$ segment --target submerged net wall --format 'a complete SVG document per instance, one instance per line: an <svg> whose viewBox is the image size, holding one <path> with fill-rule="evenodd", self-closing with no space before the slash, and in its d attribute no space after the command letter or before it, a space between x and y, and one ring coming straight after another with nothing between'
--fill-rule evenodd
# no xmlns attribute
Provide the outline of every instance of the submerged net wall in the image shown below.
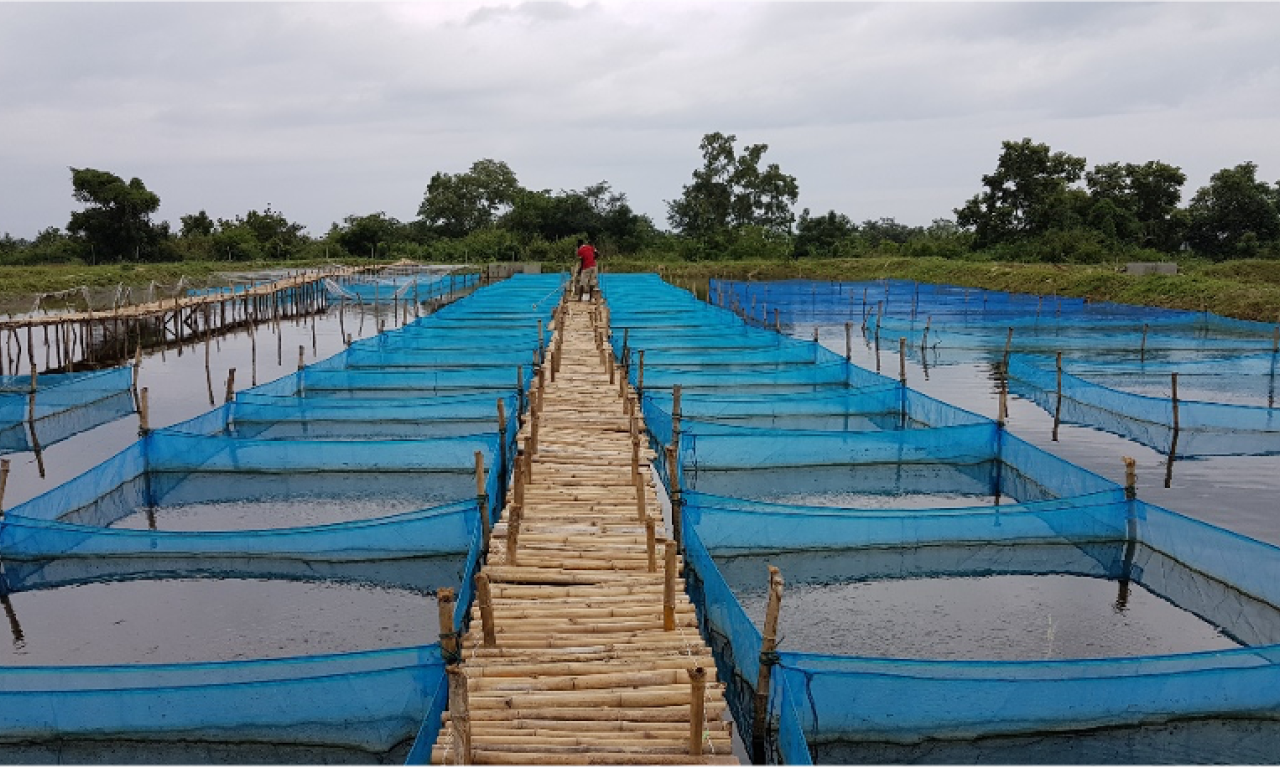
<svg viewBox="0 0 1280 768"><path fill-rule="evenodd" d="M75 435L118 419L135 411L131 392L132 370L128 366L88 372L38 375L33 399L30 376L0 376L0 453L26 451L49 446Z"/></svg>
<svg viewBox="0 0 1280 768"><path fill-rule="evenodd" d="M761 339L763 323L703 305L651 278L609 276L601 281L612 310L612 347L634 383L638 381L638 350L645 349L644 412L655 444L678 443L677 479L657 467L677 502L691 590L713 645L738 727L746 739L768 736L771 760L788 763L921 761L970 762L1161 762L1266 760L1280 741L1280 699L1274 691L1280 668L1280 550L1134 499L1114 483L1033 447L981 417L895 390L896 381L874 387L833 386L802 394L774 381L748 391L716 371L776 372L813 364L809 357ZM749 616L726 577L754 567L761 591L767 582L763 561L783 564L783 575L814 583L1005 574L1068 574L1114 581L1121 597L1137 585L1211 624L1244 647L1237 650L1059 661L945 661L833 655L790 650L763 654L762 617ZM1210 345L1185 344L1191 358L1220 343L1256 344L1258 327L1171 311L1160 319L1171 329L1199 323L1219 335ZM1081 323L1133 327L1130 309L1076 304L1073 310ZM771 670L766 734L752 734L754 689L762 663ZM1009 295L1001 312L986 312L989 325L1009 320L1026 302ZM708 384L674 403L673 389L684 377ZM653 308L680 316L665 328ZM982 351L1003 351L1004 336ZM782 295L770 292L770 306L782 305ZM660 377L651 385L651 358Z"/></svg>
<svg viewBox="0 0 1280 768"><path fill-rule="evenodd" d="M3 593L91 581L175 576L349 579L428 590L449 585L459 593L452 626L461 627L469 614L473 578L482 552L481 508L496 520L514 456L519 414L532 373L531 362L542 358L538 321L548 324L565 276L522 276L478 290L467 299L291 376L237 394L235 401L186 422L150 433L101 465L9 511L0 522ZM6 668L0 694L20 714L0 720L0 754L37 755L82 740L135 740L171 743L207 742L362 750L383 756L394 747L422 757L436 735L445 701L439 645L281 660L150 666ZM157 530L120 527L130 516L190 506L210 515L224 507L259 516L250 530ZM290 524L291 515L319 506L341 510L351 506L374 513L316 525ZM477 478L477 453L485 471Z"/></svg>

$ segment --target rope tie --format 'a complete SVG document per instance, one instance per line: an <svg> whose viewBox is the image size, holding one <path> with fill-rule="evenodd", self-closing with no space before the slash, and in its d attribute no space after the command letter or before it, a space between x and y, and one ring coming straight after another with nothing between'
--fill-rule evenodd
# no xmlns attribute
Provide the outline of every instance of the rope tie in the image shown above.
<svg viewBox="0 0 1280 768"><path fill-rule="evenodd" d="M776 651L761 651L759 658L759 662L763 665L770 667L774 666L780 663L780 654Z"/></svg>

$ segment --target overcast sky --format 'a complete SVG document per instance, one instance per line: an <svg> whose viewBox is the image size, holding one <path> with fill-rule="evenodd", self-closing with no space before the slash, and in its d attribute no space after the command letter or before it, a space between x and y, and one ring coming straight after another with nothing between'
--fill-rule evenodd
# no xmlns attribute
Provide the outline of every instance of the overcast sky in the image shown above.
<svg viewBox="0 0 1280 768"><path fill-rule="evenodd" d="M708 131L736 134L739 145L766 143L766 158L798 179L801 208L919 224L950 217L994 167L1002 140L1027 137L1097 163L1164 160L1188 173L1184 201L1217 170L1252 159L1264 181L1280 180L1280 3L821 3L660 0L638 2L497 3L436 0L405 5L373 3L0 3L0 231L27 238L46 226L65 226L73 208L68 166L97 168L140 179L163 199L158 220L206 210L216 219L270 206L319 235L347 215L380 212L411 221L433 172L463 173L478 158L504 160L527 189L578 189L603 180L664 228L666 208L700 163L699 140Z"/></svg>

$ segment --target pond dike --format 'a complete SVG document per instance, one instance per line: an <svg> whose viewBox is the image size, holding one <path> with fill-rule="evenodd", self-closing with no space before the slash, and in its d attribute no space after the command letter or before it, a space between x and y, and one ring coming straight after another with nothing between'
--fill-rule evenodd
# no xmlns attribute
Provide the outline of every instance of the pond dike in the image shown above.
<svg viewBox="0 0 1280 768"><path fill-rule="evenodd" d="M460 660L449 668L449 709L431 758L434 764L736 764L723 684L717 680L712 653L699 634L694 607L687 596L676 545L668 533L645 430L632 389L608 352L607 306L565 299L556 313L548 355L531 390L506 508L490 535L488 561L478 574L469 630L458 639Z"/></svg>

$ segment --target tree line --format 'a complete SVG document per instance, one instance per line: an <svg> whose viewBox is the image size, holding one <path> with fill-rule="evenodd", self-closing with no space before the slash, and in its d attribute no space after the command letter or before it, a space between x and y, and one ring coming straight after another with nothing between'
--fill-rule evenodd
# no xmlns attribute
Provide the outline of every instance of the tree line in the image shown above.
<svg viewBox="0 0 1280 768"><path fill-rule="evenodd" d="M402 222L381 212L348 216L317 237L270 207L216 220L202 210L179 218L179 227L152 220L161 199L140 180L90 168L71 168L72 198L83 207L71 213L65 228L47 227L31 240L0 235L0 264L396 258L441 262L500 260L559 260L567 257L578 237L591 238L603 254L652 255L690 259L857 257L870 254L1081 263L1165 259L1191 255L1213 259L1280 258L1280 185L1259 180L1255 163L1247 162L1219 171L1183 205L1181 190L1187 178L1180 168L1161 161L1096 164L1028 139L1003 142L994 172L982 176L980 191L953 211L955 219L940 218L925 226L908 226L890 218L856 222L836 210L814 216L807 208L795 215L799 183L775 163L765 163L766 143L738 148L736 135L707 133L699 145L703 161L675 199L666 202L668 229L660 229L604 180L577 190L527 190L505 161L478 159L463 173L436 172L429 180L414 220Z"/></svg>

